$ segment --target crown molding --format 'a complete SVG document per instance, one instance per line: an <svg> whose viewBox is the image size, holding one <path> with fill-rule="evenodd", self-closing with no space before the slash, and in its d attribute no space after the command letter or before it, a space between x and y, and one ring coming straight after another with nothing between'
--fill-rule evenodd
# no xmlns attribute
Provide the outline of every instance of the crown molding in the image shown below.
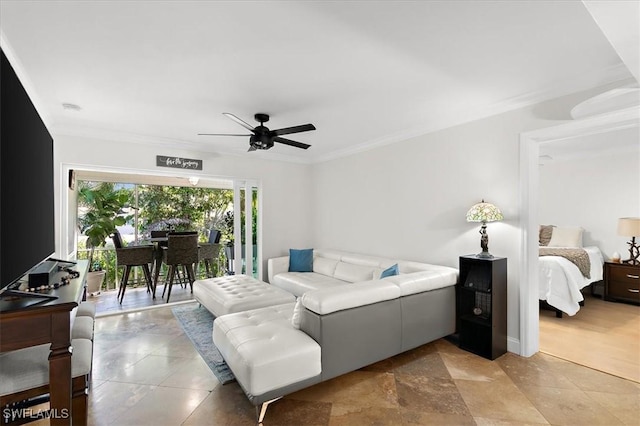
<svg viewBox="0 0 640 426"><path fill-rule="evenodd" d="M633 84L636 80L629 76L629 72L625 65L620 63L603 70L585 73L581 76L572 78L542 90L529 92L500 101L480 110L463 112L454 117L441 121L437 124L432 124L425 126L419 126L379 138L318 157L313 163L325 162L367 151L375 148L410 139L459 125L551 100L582 91L617 83L621 85ZM607 79L602 81L601 74L607 75Z"/></svg>

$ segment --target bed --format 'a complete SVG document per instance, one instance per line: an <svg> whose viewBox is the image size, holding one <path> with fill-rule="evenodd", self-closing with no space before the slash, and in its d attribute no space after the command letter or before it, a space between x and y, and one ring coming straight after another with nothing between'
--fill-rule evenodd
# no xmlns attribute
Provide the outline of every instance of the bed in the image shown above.
<svg viewBox="0 0 640 426"><path fill-rule="evenodd" d="M603 266L604 260L601 252L597 246L582 247L588 255L590 266L589 277L585 277L576 264L563 257L557 256L539 256L539 299L544 301L552 307L571 316L575 315L580 310L580 303L584 300L581 290L593 283L603 279Z"/></svg>
<svg viewBox="0 0 640 426"><path fill-rule="evenodd" d="M563 313L573 316L578 312L584 300L581 290L586 287L603 279L603 268L604 260L601 251L596 246L583 247L583 229L579 227L560 227L552 225L541 225L539 233L540 254L539 259L539 298L543 307L549 306L556 311L556 316L561 318Z"/></svg>

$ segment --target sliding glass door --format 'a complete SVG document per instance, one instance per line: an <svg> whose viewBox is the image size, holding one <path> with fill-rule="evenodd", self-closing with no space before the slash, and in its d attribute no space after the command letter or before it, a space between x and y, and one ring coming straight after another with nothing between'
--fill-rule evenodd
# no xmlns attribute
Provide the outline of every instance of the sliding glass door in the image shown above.
<svg viewBox="0 0 640 426"><path fill-rule="evenodd" d="M234 201L233 205L234 227L233 262L233 271L238 274L242 273L251 276L260 280L262 279L262 266L260 248L259 191L258 185L256 181L243 180L236 180L234 183ZM241 244L235 244L238 240Z"/></svg>

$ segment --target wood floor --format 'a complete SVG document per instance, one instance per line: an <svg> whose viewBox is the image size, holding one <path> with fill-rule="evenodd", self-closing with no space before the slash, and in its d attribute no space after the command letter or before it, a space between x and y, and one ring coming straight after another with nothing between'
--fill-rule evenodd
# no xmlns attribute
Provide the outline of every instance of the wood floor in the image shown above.
<svg viewBox="0 0 640 426"><path fill-rule="evenodd" d="M575 316L571 317L564 315L562 319L555 318L555 312L546 310L540 310L540 351L564 359L623 378L640 383L640 306L604 301L596 297L585 295L585 304Z"/></svg>

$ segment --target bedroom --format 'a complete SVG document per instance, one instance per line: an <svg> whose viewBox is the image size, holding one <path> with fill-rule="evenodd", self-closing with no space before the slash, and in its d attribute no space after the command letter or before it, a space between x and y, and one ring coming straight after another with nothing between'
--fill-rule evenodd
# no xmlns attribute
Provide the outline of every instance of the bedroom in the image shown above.
<svg viewBox="0 0 640 426"><path fill-rule="evenodd" d="M640 216L638 193L628 189L638 181L637 171L640 164L640 138L638 127L579 137L541 145L539 174L540 180L540 195L539 216L542 224L554 224L558 226L583 228L582 242L584 247L595 247L605 261L609 261L615 251L625 259L629 256L627 242L629 238L617 234L618 217ZM567 306L566 311L571 312L578 309L574 316L564 315L562 319L557 319L552 311L540 311L540 350L545 352L615 374L638 379L637 349L622 333L630 331L631 324L637 323L640 310L636 306L602 301L602 283L595 282L596 296L592 296L590 287L583 288L585 306L581 307L573 301L560 301L556 306ZM560 281L549 284L546 277L541 277L540 299ZM602 273L600 269L591 280L601 277ZM588 283L578 276L576 282ZM618 318L619 323L611 323L614 317Z"/></svg>

